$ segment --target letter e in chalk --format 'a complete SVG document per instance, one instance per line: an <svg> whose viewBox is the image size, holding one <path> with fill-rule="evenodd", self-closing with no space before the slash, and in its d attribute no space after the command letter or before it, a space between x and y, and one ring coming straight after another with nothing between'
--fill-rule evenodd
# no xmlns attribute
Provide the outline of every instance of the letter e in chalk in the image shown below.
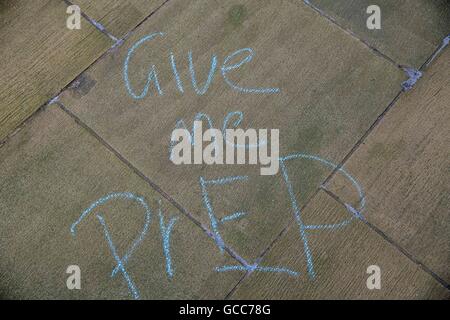
<svg viewBox="0 0 450 320"><path fill-rule="evenodd" d="M379 266L375 265L372 265L367 268L367 272L370 276L368 278L366 282L367 287L370 291L375 289L380 290L381 288L381 270Z"/></svg>

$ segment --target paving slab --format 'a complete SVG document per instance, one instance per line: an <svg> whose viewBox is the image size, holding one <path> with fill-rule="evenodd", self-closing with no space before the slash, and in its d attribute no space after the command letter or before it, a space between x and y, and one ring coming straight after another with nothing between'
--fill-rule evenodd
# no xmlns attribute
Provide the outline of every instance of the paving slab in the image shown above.
<svg viewBox="0 0 450 320"><path fill-rule="evenodd" d="M382 121L345 164L345 168L353 172L366 187L366 196L367 204L365 212L366 218L379 228L416 258L448 283L450 283L450 242L449 169L450 163L448 150L450 133L448 125L450 118L448 109L450 94L450 50L446 49L438 59L433 62L412 92L402 96L395 106L390 110ZM335 177L327 187L338 196L345 198L353 204L358 202L352 190L348 189L339 177Z"/></svg>
<svg viewBox="0 0 450 320"><path fill-rule="evenodd" d="M7 299L132 299L138 296L143 299L223 299L238 281L238 275L218 273L214 268L234 262L226 253L221 254L214 241L199 227L158 194L111 152L56 105L52 105L38 113L14 136L0 149L1 180L0 190L0 297ZM69 290L65 284L69 276L65 271L72 264L81 268L81 290ZM113 255L108 236L124 266L127 276L120 272L113 278L111 274L117 263ZM164 237L160 228L159 207L163 217ZM168 227L175 217L174 227ZM166 257L171 257L171 263L167 263ZM107 231L101 222L102 217Z"/></svg>
<svg viewBox="0 0 450 320"><path fill-rule="evenodd" d="M119 1L111 0L98 0L94 1L86 0L75 0L71 3L78 5L82 11L97 22L104 26L109 33L118 38L124 37L127 33L133 29L160 6L166 1L162 0L123 0Z"/></svg>
<svg viewBox="0 0 450 320"><path fill-rule="evenodd" d="M296 271L299 275L283 276L272 273L253 272L242 282L231 297L233 299L449 299L450 292L393 246L361 220L355 219L345 227L338 229L307 230L308 244L312 254L312 260L316 273L314 280L308 276L307 260L301 235L298 227L294 222L287 231L273 246L263 259L261 264L281 266ZM320 191L302 212L302 220L307 221L333 221L337 223L344 221L351 215L344 206L323 191ZM368 279L373 273L367 274L368 266L378 266L380 271L380 289L369 289L367 285Z"/></svg>
<svg viewBox="0 0 450 320"><path fill-rule="evenodd" d="M12 2L3 1L0 5L0 57L1 55L0 68L3 74L0 78L0 142L13 131L42 105L58 93L78 75L112 45L111 40L83 19L81 30L69 30L66 26L66 20L68 16L66 12L67 6L61 0L40 0L32 1L20 0Z"/></svg>
<svg viewBox="0 0 450 320"><path fill-rule="evenodd" d="M314 6L337 21L342 26L351 31L358 37L388 56L400 64L416 68L420 68L432 54L446 36L450 34L450 3L446 0L399 0L395 1L385 0L379 0L375 2L370 0L307 0ZM367 12L367 8L372 5L378 5L381 11L381 29L369 30L367 26L367 19L371 16Z"/></svg>
<svg viewBox="0 0 450 320"><path fill-rule="evenodd" d="M241 128L259 128L280 129L280 153L284 156L297 153L317 155L338 163L398 93L405 76L396 66L368 50L366 46L348 35L299 1L248 1L244 4L238 1L223 3L200 1L189 4L185 1L170 1L148 20L120 47L90 69L61 96L61 102L155 184L189 212L206 227L214 232L205 198L205 189L217 220L236 212L246 212L245 218L220 224L217 229L225 243L248 262L256 259L292 218L291 198L281 172L273 176L262 176L257 165L174 165L169 159L170 136L181 119L190 129L196 116L209 117L215 128L221 128L228 117L230 129L242 115ZM314 158L301 157L287 163L297 202L302 206L333 168ZM278 89L279 93L236 90L226 82L218 69L208 91L200 92L209 74L213 54L217 55L219 69L225 57L242 48L252 48L253 60L228 75L236 87ZM140 97L152 65L156 68L163 95L159 95L152 82L146 96ZM198 82L199 95L191 86L188 55L190 50ZM199 179L211 180L234 176L249 177L245 179L220 180L202 190ZM170 57L172 51L181 82L173 75ZM245 57L242 51L232 62L237 63ZM164 31L164 36L151 34ZM124 80L124 68L129 82Z"/></svg>

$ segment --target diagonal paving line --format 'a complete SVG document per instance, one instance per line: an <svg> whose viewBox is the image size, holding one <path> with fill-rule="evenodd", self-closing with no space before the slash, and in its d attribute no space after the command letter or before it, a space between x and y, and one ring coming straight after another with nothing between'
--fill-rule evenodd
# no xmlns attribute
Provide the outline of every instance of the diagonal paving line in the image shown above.
<svg viewBox="0 0 450 320"><path fill-rule="evenodd" d="M60 103L58 103L62 109L77 121L81 125L98 139L122 161L134 171L139 176L147 182L153 189L159 193L170 202L212 238L211 232L198 221L182 206L166 193L157 185L136 168L125 158L90 128ZM363 142L384 117L389 110L393 107L400 97L404 90L400 90L386 108L353 147L350 151L339 164L337 168L331 172L322 185L326 184L339 170ZM308 1L304 1L305 4L348 34L354 38L361 42L377 55L385 59L399 68L402 66L388 56L358 37L351 31L339 25L333 18L314 6ZM432 275L438 282L448 289L450 287L446 283L425 266L408 253L402 248L391 240L380 230L373 226L370 227L387 241L396 247L401 252L412 261L417 264L425 271ZM117 39L106 31L104 27L99 27L95 21L86 16L86 19L101 31L105 33L109 36L116 39L116 43L104 55L108 54L110 50L122 45L124 41L132 35L135 31L138 28L170 0L166 0L164 3L138 24L135 28L130 31L121 39ZM285 233L290 225L289 223L261 254L257 260L261 261L265 255L273 246ZM233 289L224 298L229 299L237 289L242 282L253 272L248 270L237 283ZM225 250L235 259L240 263L245 265L245 261L229 248L225 246ZM321 186L312 195L310 199L302 206L301 211L305 208L321 189L326 190L331 197L330 192ZM420 70L427 66L436 54L442 49L438 47L431 57L421 66ZM70 0L62 0L66 2L70 4ZM94 61L92 65L96 63L101 57L98 60ZM85 71L91 67L89 66Z"/></svg>
<svg viewBox="0 0 450 320"><path fill-rule="evenodd" d="M91 128L63 105L58 99L59 95L69 87L70 87L75 80L112 51L117 49L119 47L131 36L135 33L137 29L166 4L171 0L166 0L131 30L120 40L106 30L102 25L84 13L81 13L85 19L100 31L115 41L112 47L109 49L90 65L85 69L70 83L65 87L53 98L46 103L41 108L53 103L57 104L64 112L74 119L76 123L86 130L101 143L136 174L148 184L153 189L178 209L183 214L211 238L214 239L214 236L211 231L194 218L192 214L188 211L167 193L138 169ZM241 257L231 248L224 244L224 250L241 265L246 266L247 264L245 260ZM69 5L73 4L68 0L61 0Z"/></svg>
<svg viewBox="0 0 450 320"><path fill-rule="evenodd" d="M347 161L354 153L366 139L370 134L378 125L399 99L401 95L405 92L401 89L394 98L389 104L386 108L377 118L355 144L349 152L345 156L343 159L325 180L322 184L322 186L326 185L335 175L338 171L342 169L344 165Z"/></svg>
<svg viewBox="0 0 450 320"><path fill-rule="evenodd" d="M342 168L344 164L348 159L356 150L363 142L370 133L378 124L382 119L387 112L391 109L403 92L401 89L394 98L385 109L377 118L373 124L370 127L351 149L350 151L332 172L328 176L320 186L312 193L310 197L302 206L299 210L303 211L320 191L323 185L325 185L334 175L337 172ZM261 261L265 256L272 248L275 244L287 231L292 224L296 223L295 219L296 218L292 217L288 224L284 227L280 233L275 237L269 245L258 257L258 261ZM253 271L247 271L242 277L239 281L237 285L227 294L227 297L231 297L232 295L237 289L240 283L242 283Z"/></svg>
<svg viewBox="0 0 450 320"><path fill-rule="evenodd" d="M140 22L131 30L121 39L117 41L120 45L127 39L132 35L134 34L136 30L150 18L171 0L166 0L158 7Z"/></svg>
<svg viewBox="0 0 450 320"><path fill-rule="evenodd" d="M394 98L372 124L359 140L355 144L333 171L328 176L324 181L311 195L300 209L301 212L309 205L314 197L322 190L326 191L328 195L332 196L335 200L339 198L324 187L345 164L347 161L382 120L389 110L391 110L404 92L402 88ZM392 245L395 247L410 260L417 265L423 270L428 273L438 282L447 289L450 290L450 285L437 275L398 244L384 234L382 230L379 229L371 224L368 224L374 232L376 232ZM278 234L264 251L258 256L258 261L262 260L275 244L285 234L292 223L296 223L294 218L292 218L288 225ZM419 70L422 71L432 63L432 62L442 50L446 48L449 35L448 37L444 39L442 44L438 46L430 56L422 65ZM238 282L234 288L227 294L226 298L230 298L240 285L253 271L247 271ZM337 202L342 203L342 200Z"/></svg>
<svg viewBox="0 0 450 320"><path fill-rule="evenodd" d="M107 30L99 23L89 16L83 12L81 12L82 16L86 20L91 24L98 30L107 36L114 41L115 41L113 45L103 53L89 65L85 68L65 86L61 88L58 93L44 103L32 114L21 123L14 131L7 135L4 139L0 140L0 148L25 125L26 125L31 118L38 112L47 106L57 101L62 92L66 90L83 74L87 71L93 66L100 61L112 51L116 49L122 45L126 39L130 36L146 21L157 12L166 4L171 0L166 0L131 30L121 39L118 39ZM73 5L70 0L60 0L68 5Z"/></svg>
<svg viewBox="0 0 450 320"><path fill-rule="evenodd" d="M379 117L376 120L356 143L354 146L338 165L322 184L322 185L326 185L343 166L364 141L367 137L375 128L382 120L389 110L393 107L405 90L401 90ZM419 70L419 71L423 72L425 68L426 68L433 62L436 57L446 46L445 39L443 44L438 46L435 50L430 56L422 65Z"/></svg>
<svg viewBox="0 0 450 320"><path fill-rule="evenodd" d="M53 102L57 105L80 126L96 139L139 177L145 181L151 188L157 192L168 201L197 226L210 238L214 240L215 239L215 235L179 203L144 174L119 152L96 132L62 104L60 101ZM244 266L247 266L246 260L241 257L230 247L224 244L224 250L239 263Z"/></svg>
<svg viewBox="0 0 450 320"><path fill-rule="evenodd" d="M421 66L419 70L422 70L429 66L440 54L450 43L450 34L443 39L443 40L441 45L436 48L432 54Z"/></svg>
<svg viewBox="0 0 450 320"><path fill-rule="evenodd" d="M122 38L115 37L112 33L108 31L106 27L105 27L100 23L94 19L88 16L85 12L81 11L81 15L90 23L101 32L105 34L112 39L115 43L114 47L120 46L123 42L133 34L136 30L137 29L159 10L171 0L165 0L162 4L153 11L147 16L143 19ZM68 5L74 5L71 0L61 0L64 2Z"/></svg>
<svg viewBox="0 0 450 320"><path fill-rule="evenodd" d="M379 228L365 219L359 220L364 223L370 228L381 236L385 240L395 247L399 251L410 260L421 268L421 269L429 274L443 286L450 291L450 284L445 281L434 272L430 269L427 266L417 259L405 249L402 247L391 238L387 235ZM331 191L321 186L321 188L324 192L336 201L345 207L345 202L336 195Z"/></svg>
<svg viewBox="0 0 450 320"><path fill-rule="evenodd" d="M118 40L118 38L113 35L100 23L87 15L84 11L81 10L81 16L86 19L89 23L101 32L106 35L112 40L116 43ZM68 0L62 0L65 4L69 6L73 6L75 4Z"/></svg>
<svg viewBox="0 0 450 320"><path fill-rule="evenodd" d="M367 41L361 38L355 33L351 30L339 24L337 20L314 4L309 0L296 0L301 1L307 6L346 33L363 44L371 51L376 55L386 60L400 69L407 75L409 79L402 84L405 90L406 91L410 90L415 84L422 75L422 73L420 72L427 63L426 61L418 70L407 65L403 65L397 62L392 58L371 44ZM432 56L427 59L428 63L432 61L436 54L441 50L436 50ZM448 36L446 39L450 38Z"/></svg>
<svg viewBox="0 0 450 320"><path fill-rule="evenodd" d="M124 157L92 129L84 123L74 114L63 105L59 100L59 96L73 84L79 77L104 58L119 47L144 23L171 0L166 0L131 30L121 39L117 38L109 32L99 23L82 12L82 16L97 29L106 35L116 42L88 66L84 69L70 82L65 86L53 97L43 104L13 132L0 142L0 148L17 132L31 120L35 114L43 110L49 105L56 104L79 125L88 132L101 143L136 174L148 184L153 189L173 205L183 214L211 238L214 239L214 234L194 218L192 214L190 213L157 185L135 167ZM224 249L228 254L240 264L246 266L246 261L241 257L231 248L225 245ZM73 5L69 0L61 0L68 5Z"/></svg>

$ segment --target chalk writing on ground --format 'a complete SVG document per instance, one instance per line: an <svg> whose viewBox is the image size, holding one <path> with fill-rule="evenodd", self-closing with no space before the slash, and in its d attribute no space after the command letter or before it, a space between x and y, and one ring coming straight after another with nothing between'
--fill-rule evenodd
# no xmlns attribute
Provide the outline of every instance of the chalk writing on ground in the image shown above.
<svg viewBox="0 0 450 320"><path fill-rule="evenodd" d="M290 203L290 208L298 228L298 235L302 241L308 276L312 281L316 276L313 250L308 241L310 233L320 230L336 231L347 226L357 219L364 220L362 213L366 204L363 190L357 181L343 168L319 156L303 153L292 153L285 156L276 156L279 162L280 172ZM178 216L164 216L159 199L157 210L152 210L143 197L131 192L120 192L109 194L93 202L70 227L70 231L74 237L85 220L91 215L95 216L115 263L111 273L111 278L120 273L127 284L131 296L135 299L140 299L139 287L133 280L127 266L134 253L142 244L148 233L152 219L153 212L158 212L159 225L161 241L161 249L165 259L165 267L160 269L166 273L167 278L175 281L177 277L176 267L178 262L173 260L171 254L171 246L176 246L176 243L171 243L171 234L178 225ZM359 206L355 208L349 204L345 204L350 217L338 223L324 224L312 224L304 220L289 173L288 164L294 161L312 161L334 170L352 184L359 196ZM205 212L209 219L210 230L205 231L223 255L228 248L240 264L232 265L216 266L214 272L264 272L293 277L301 276L299 272L283 266L266 266L257 261L250 262L229 246L221 233L222 226L247 217L256 213L242 211L232 212L220 219L216 216L212 199L208 190L212 187L221 187L237 183L251 183L249 175L208 178L199 176L199 187ZM102 207L107 203L116 201L136 202L144 211L144 221L141 232L135 236L129 247L122 255L118 251L108 225L108 213L102 211ZM159 83L157 65L145 66L148 70L147 79L138 94L130 82L139 83L139 79L130 80L130 70L140 66L131 66L134 55L138 49L150 54L149 46L164 40L165 34L161 32L155 32L142 38L132 45L128 52L123 65L123 78L126 90L133 100L143 99L149 94L150 86L154 85L156 96L164 94L164 89ZM223 80L230 89L245 94L277 94L281 92L280 88L272 87L244 87L232 81L230 75L233 71L237 74L240 67L251 62L255 54L252 48L242 48L224 58L220 70ZM198 84L193 52L189 51L187 55L192 89L200 96L205 95L214 79L220 59L213 53L207 79L202 86ZM225 116L221 129L223 142L237 149L253 149L269 142L260 140L257 144L237 144L227 139L226 133L228 128L237 128L243 122L244 114L240 111L232 111ZM183 94L186 88L179 72L174 54L170 52L168 60L179 93ZM207 114L199 112L193 118L192 134L187 134L191 144L195 144L194 134L197 121L205 121L208 128L213 128L213 121ZM186 119L174 120L175 129L188 129ZM173 144L169 143L169 162L171 159Z"/></svg>
<svg viewBox="0 0 450 320"><path fill-rule="evenodd" d="M299 229L299 235L303 243L309 277L314 280L315 274L313 254L308 242L308 233L320 230L336 230L348 226L354 219L364 219L362 215L365 203L363 190L358 183L348 172L329 161L316 156L302 153L294 153L280 158L281 173L290 199L292 212ZM152 210L143 197L130 192L112 193L105 196L92 203L71 226L70 231L75 236L80 225L86 218L95 212L116 264L112 272L111 278L120 272L127 283L130 293L135 299L139 299L139 291L126 267L133 253L139 246L147 235L152 216ZM355 188L359 195L359 206L356 210L351 205L346 204L350 217L338 223L330 224L308 224L303 220L300 208L288 173L287 162L295 160L315 161L332 169L337 169L338 173L343 175ZM145 218L142 230L137 236L121 258L113 242L113 236L109 231L104 215L101 211L101 206L109 202L118 200L137 202L144 210ZM243 212L234 212L219 220L215 214L213 205L208 192L208 186L221 186L234 183L246 183L251 179L247 176L230 176L208 180L203 177L199 178L202 200L210 221L211 233L219 251L223 253L225 248L229 248L220 233L220 225L242 218L251 213ZM166 262L165 270L168 278L176 278L176 261L172 261L170 237L171 233L176 226L177 217L172 217L166 224L161 207L162 202L158 201L158 211L163 254ZM284 274L295 277L301 276L299 272L280 266L263 266L256 262L251 263L238 255L240 264L236 265L217 266L214 271L221 272L241 271L246 272L266 272Z"/></svg>

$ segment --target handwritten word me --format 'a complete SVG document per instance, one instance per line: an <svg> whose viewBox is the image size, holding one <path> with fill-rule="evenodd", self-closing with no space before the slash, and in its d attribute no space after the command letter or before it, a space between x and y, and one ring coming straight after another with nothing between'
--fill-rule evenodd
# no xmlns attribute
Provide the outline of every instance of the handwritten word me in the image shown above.
<svg viewBox="0 0 450 320"><path fill-rule="evenodd" d="M257 130L253 129L226 129L223 137L221 130L212 128L208 129L203 134L202 127L202 121L194 121L194 125L193 140L190 132L186 129L180 128L173 131L171 139L172 146L170 159L176 165L192 163L192 145L194 150L194 164L200 164L204 163L209 165L218 164L235 164L235 149L237 149L237 164L246 164L246 155L248 152L249 164L257 164L258 160L263 165L269 165L269 167L260 169L261 175L274 175L278 173L279 167L279 129L270 129L271 141L271 155L268 154L268 143L259 143L258 141L267 141L268 129L262 129ZM256 148L236 148L235 140L240 145L245 145L247 138L250 146L255 144ZM203 148L203 142L209 142L204 149ZM224 149L224 140L232 143L226 143Z"/></svg>
<svg viewBox="0 0 450 320"><path fill-rule="evenodd" d="M123 77L127 91L131 97L137 100L145 98L149 91L152 82L159 95L163 95L164 91L160 84L156 65L152 65L149 69L146 81L143 88L139 94L132 87L129 76L130 63L136 50L140 49L143 45L157 37L164 37L165 33L157 32L148 35L142 38L133 45L129 50L124 62L123 73ZM220 68L220 71L224 81L231 89L239 92L251 94L272 94L281 92L279 88L262 88L242 87L233 82L227 75L233 71L236 71L245 64L251 62L254 56L254 51L250 48L244 48L234 52L225 58ZM202 86L198 84L193 58L193 53L189 50L188 57L190 78L192 87L198 95L204 95L208 90L213 81L215 75L218 68L218 59L217 55L213 54L207 79ZM176 82L177 88L180 93L185 93L185 87L179 72L174 54L171 52L168 57L173 76ZM242 56L241 60L235 61L240 56Z"/></svg>

